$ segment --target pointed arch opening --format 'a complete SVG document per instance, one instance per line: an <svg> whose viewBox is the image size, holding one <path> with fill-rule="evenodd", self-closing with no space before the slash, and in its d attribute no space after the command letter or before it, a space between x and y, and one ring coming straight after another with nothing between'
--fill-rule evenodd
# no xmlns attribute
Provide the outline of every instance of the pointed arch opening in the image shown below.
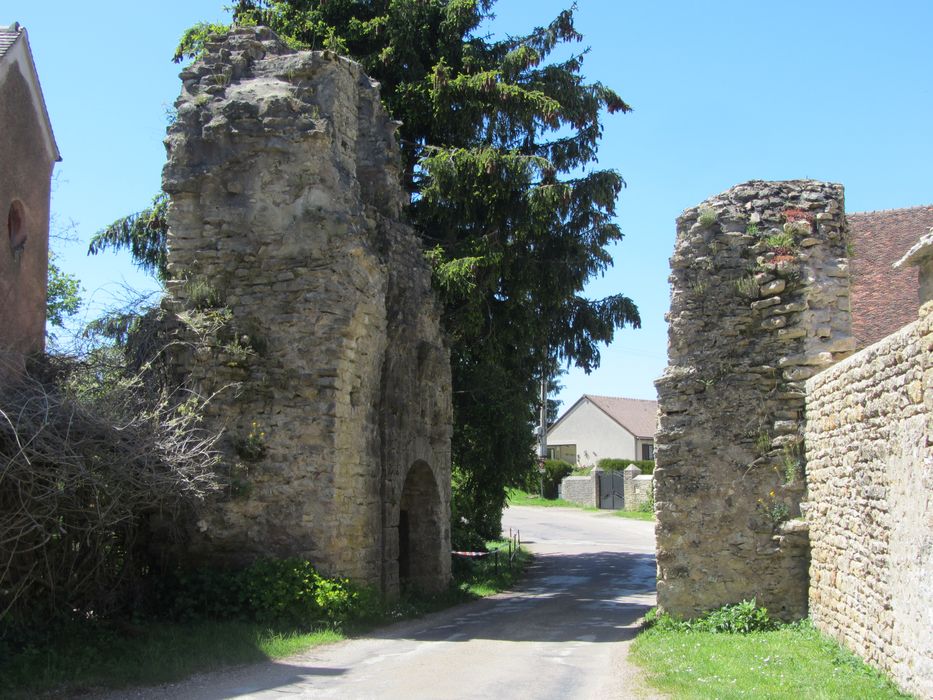
<svg viewBox="0 0 933 700"><path fill-rule="evenodd" d="M401 586L426 592L438 591L446 584L442 563L445 556L449 557L449 552L442 551L442 533L443 529L440 492L431 468L423 461L416 461L409 470L401 494L398 528L399 547L398 562L399 581Z"/></svg>

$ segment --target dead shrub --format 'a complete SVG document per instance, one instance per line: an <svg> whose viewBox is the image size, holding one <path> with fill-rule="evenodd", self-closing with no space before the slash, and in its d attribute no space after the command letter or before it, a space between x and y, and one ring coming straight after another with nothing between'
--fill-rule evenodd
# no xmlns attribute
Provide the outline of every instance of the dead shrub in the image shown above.
<svg viewBox="0 0 933 700"><path fill-rule="evenodd" d="M179 392L151 394L137 374L129 373L118 360L118 351L102 348L82 359L44 357L21 380L0 387L0 622L9 623L46 616L100 617L127 607L140 581L151 570L155 522L160 540L182 536L182 523L194 505L219 488L215 472L220 457L214 447L217 437L198 426L203 399Z"/></svg>

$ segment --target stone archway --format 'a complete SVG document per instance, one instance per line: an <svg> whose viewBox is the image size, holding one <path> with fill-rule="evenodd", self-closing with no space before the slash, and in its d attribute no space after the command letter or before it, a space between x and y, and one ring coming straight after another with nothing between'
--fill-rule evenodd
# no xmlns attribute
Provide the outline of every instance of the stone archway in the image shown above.
<svg viewBox="0 0 933 700"><path fill-rule="evenodd" d="M400 585L426 592L439 591L446 583L445 568L443 564L444 556L449 557L449 552L443 551L442 544L443 525L440 492L435 478L428 464L420 460L412 464L405 479L399 504L398 537L398 568Z"/></svg>

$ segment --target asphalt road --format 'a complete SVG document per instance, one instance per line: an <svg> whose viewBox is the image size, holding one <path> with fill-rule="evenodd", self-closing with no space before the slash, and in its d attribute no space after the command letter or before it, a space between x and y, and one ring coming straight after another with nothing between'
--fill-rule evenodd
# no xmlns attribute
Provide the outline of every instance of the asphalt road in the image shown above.
<svg viewBox="0 0 933 700"><path fill-rule="evenodd" d="M149 699L182 698L193 700L311 698L402 700L486 699L604 699L649 697L639 686L636 670L626 661L628 642L637 630L638 621L655 600L654 523L621 519L612 515L569 509L514 507L505 512L504 528L519 529L523 541L536 555L526 579L517 590L379 630L365 638L350 640L283 660L200 675L180 683L122 693L118 696Z"/></svg>

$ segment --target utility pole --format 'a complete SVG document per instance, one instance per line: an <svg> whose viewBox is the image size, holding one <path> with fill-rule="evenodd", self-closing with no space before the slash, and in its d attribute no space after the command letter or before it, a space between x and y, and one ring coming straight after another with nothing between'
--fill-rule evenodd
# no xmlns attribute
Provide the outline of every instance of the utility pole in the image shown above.
<svg viewBox="0 0 933 700"><path fill-rule="evenodd" d="M538 456L542 463L547 457L547 394L548 380L547 376L543 372L540 385L540 410L539 433Z"/></svg>
<svg viewBox="0 0 933 700"><path fill-rule="evenodd" d="M539 430L538 453L539 493L540 497L544 498L543 487L543 478L545 471L544 464L547 457L547 394L548 380L546 371L542 370L542 375L540 387L540 419Z"/></svg>

